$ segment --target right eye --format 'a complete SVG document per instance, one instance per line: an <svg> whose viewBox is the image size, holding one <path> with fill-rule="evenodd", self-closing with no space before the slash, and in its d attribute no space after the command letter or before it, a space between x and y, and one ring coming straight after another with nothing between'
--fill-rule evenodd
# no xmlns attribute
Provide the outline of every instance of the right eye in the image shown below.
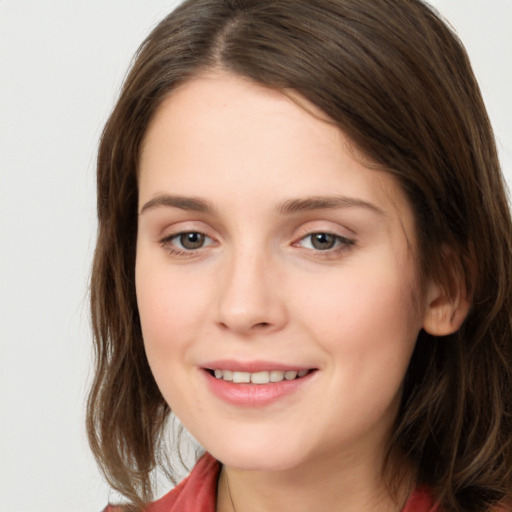
<svg viewBox="0 0 512 512"><path fill-rule="evenodd" d="M168 236L161 240L161 244L165 247L170 249L173 252L188 252L200 249L213 244L213 240L202 232L189 231L191 232L182 232Z"/></svg>

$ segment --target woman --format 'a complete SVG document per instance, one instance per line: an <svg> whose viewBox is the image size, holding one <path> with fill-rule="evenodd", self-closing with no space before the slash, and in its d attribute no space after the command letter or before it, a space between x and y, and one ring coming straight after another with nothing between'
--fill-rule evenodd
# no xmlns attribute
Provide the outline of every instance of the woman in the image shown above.
<svg viewBox="0 0 512 512"><path fill-rule="evenodd" d="M158 25L142 46L103 135L98 160L99 233L92 280L92 306L98 361L89 403L88 424L91 446L111 484L131 500L131 510L313 510L424 510L485 511L509 501L512 487L511 372L511 221L491 128L468 59L459 41L425 3L404 0L232 1L187 1ZM207 452L186 482L152 506L150 472L167 454L160 443L171 408Z"/></svg>

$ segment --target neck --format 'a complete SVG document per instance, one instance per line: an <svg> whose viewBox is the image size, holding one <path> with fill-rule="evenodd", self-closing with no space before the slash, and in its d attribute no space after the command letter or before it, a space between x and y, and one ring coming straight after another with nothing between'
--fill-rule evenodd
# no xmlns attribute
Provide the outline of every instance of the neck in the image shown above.
<svg viewBox="0 0 512 512"><path fill-rule="evenodd" d="M359 512L363 510L370 512L398 512L402 510L412 487L412 477L399 486L395 495L391 495L382 474L382 460L367 461L363 462L354 458L347 458L327 461L325 457L316 463L309 460L307 468L296 468L284 471L246 471L223 466L220 476L218 490L217 512L268 512L278 510L282 512L309 512L313 510L322 510L326 512Z"/></svg>

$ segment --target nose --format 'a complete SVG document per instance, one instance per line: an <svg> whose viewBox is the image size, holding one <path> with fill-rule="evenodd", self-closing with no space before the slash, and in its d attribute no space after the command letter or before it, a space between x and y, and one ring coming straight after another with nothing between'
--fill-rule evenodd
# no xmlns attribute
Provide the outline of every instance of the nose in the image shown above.
<svg viewBox="0 0 512 512"><path fill-rule="evenodd" d="M218 307L218 323L223 328L244 336L262 332L269 333L282 329L287 322L287 313L285 301L280 286L278 270L268 255L255 253L255 251L245 250L233 256L227 264L226 270L221 277L222 281L220 288Z"/></svg>

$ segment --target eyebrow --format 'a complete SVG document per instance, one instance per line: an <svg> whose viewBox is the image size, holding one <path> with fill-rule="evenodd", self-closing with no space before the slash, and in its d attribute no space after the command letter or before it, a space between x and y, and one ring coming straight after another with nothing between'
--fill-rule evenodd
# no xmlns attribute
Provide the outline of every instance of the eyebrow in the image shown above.
<svg viewBox="0 0 512 512"><path fill-rule="evenodd" d="M385 215L384 211L372 203L360 199L343 196L314 196L312 197L286 200L277 207L277 212L281 215L289 215L300 212L327 209L334 209L352 207L364 208L380 215ZM192 211L204 213L212 213L216 210L211 203L199 198L163 194L155 197L145 203L141 209L140 214L142 214L146 211L162 207L176 208L188 211Z"/></svg>
<svg viewBox="0 0 512 512"><path fill-rule="evenodd" d="M283 215L287 215L299 212L326 209L334 209L352 207L364 208L380 215L385 215L384 211L372 203L360 199L343 196L315 196L306 198L287 200L278 207L278 212Z"/></svg>
<svg viewBox="0 0 512 512"><path fill-rule="evenodd" d="M141 209L140 214L144 213L146 211L161 207L171 207L189 211L193 211L205 213L209 213L214 211L213 206L208 202L199 198L162 194L157 196L145 203Z"/></svg>

